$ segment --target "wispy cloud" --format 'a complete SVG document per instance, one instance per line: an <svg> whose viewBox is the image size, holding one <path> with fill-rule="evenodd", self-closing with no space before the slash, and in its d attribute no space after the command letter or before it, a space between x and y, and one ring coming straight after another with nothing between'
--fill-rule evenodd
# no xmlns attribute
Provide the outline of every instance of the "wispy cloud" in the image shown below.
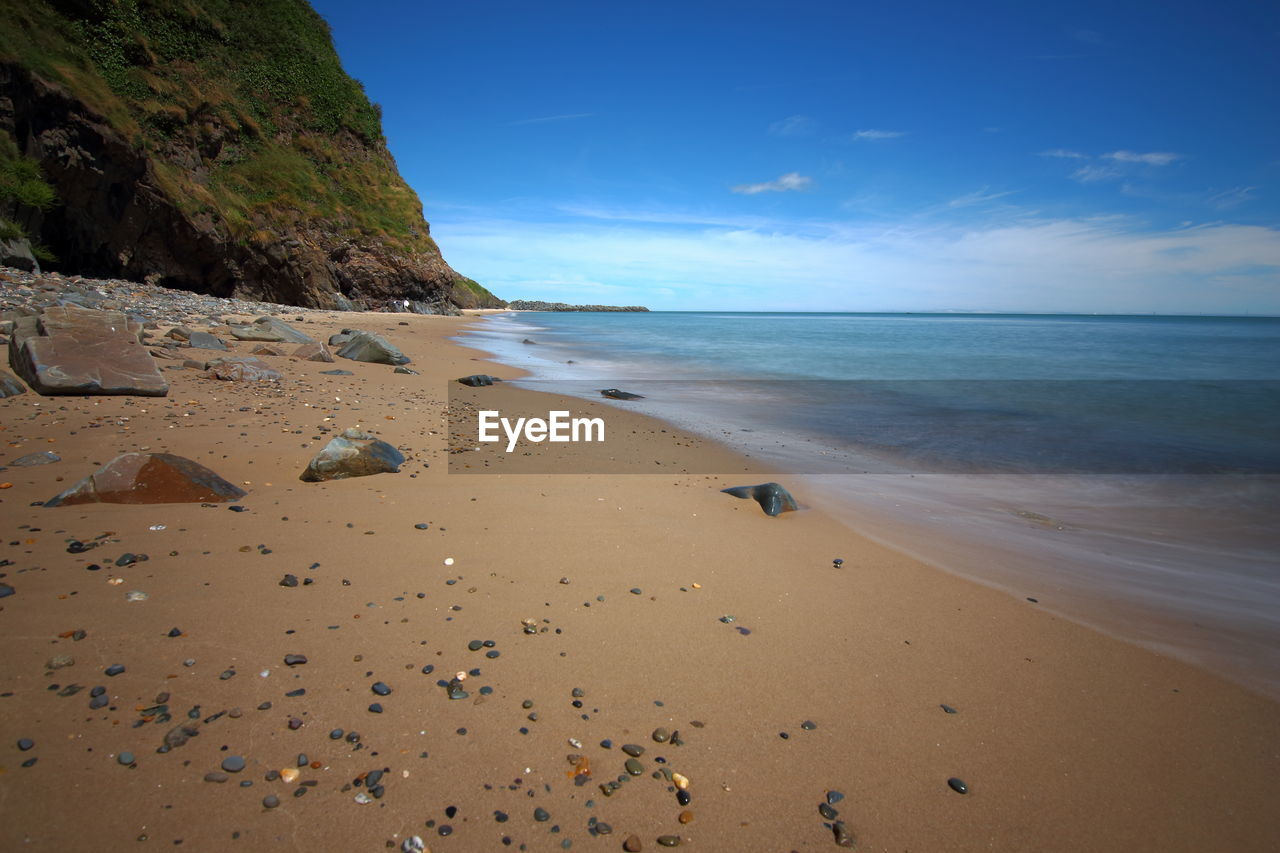
<svg viewBox="0 0 1280 853"><path fill-rule="evenodd" d="M1211 195L1208 200L1210 204L1219 209L1230 209L1253 199L1257 186L1242 186L1222 191Z"/></svg>
<svg viewBox="0 0 1280 853"><path fill-rule="evenodd" d="M818 130L818 122L810 117L802 115L793 115L770 124L768 128L768 134L783 137L804 137L813 135Z"/></svg>
<svg viewBox="0 0 1280 853"><path fill-rule="evenodd" d="M855 142L862 141L881 141L901 137L907 135L907 131L895 131L876 129L865 129L856 131L851 135L850 139Z"/></svg>
<svg viewBox="0 0 1280 853"><path fill-rule="evenodd" d="M1069 159L1089 159L1089 155L1084 154L1076 151L1060 148L1056 148L1039 152L1039 156Z"/></svg>
<svg viewBox="0 0 1280 853"><path fill-rule="evenodd" d="M984 187L978 190L962 195L947 202L947 207L953 209L983 205L1012 194L1016 191L1009 191L991 192L989 187Z"/></svg>
<svg viewBox="0 0 1280 853"><path fill-rule="evenodd" d="M1081 183L1094 183L1122 178L1123 174L1121 170L1112 166L1104 165L1086 165L1080 167L1073 172L1070 177L1074 180Z"/></svg>
<svg viewBox="0 0 1280 853"><path fill-rule="evenodd" d="M1157 152L1141 153L1124 150L1119 150L1101 155L1103 158L1123 163L1140 164L1154 166L1165 166L1183 158L1180 154L1169 152Z"/></svg>
<svg viewBox="0 0 1280 853"><path fill-rule="evenodd" d="M741 194L752 195L767 192L775 192L798 191L805 189L812 185L812 179L807 176L803 176L796 172L791 172L782 175L774 180L761 183L737 185L731 188L732 192Z"/></svg>
<svg viewBox="0 0 1280 853"><path fill-rule="evenodd" d="M758 228L656 226L610 222L527 222L497 219L432 223L442 244L449 247L449 262L506 298L556 298L572 301L576 285L588 292L607 285L614 301L666 309L915 310L982 309L1005 311L1224 312L1280 313L1280 229L1226 223L1170 229L1145 229L1124 218L1049 218L1012 216L979 224L924 222L908 217L882 222L807 222L801 230L776 220Z"/></svg>
<svg viewBox="0 0 1280 853"><path fill-rule="evenodd" d="M595 113L578 113L576 114L565 114L525 119L509 122L507 126L515 126L546 123L567 120L583 118L594 117Z"/></svg>

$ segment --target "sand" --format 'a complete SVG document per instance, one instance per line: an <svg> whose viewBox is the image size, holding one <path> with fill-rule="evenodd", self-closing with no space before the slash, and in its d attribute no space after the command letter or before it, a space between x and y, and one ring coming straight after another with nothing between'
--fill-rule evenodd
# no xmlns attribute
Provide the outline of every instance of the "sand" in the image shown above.
<svg viewBox="0 0 1280 853"><path fill-rule="evenodd" d="M1 471L2 580L17 591L0 602L5 654L0 669L0 849L386 850L417 833L431 850L618 850L632 833L651 851L665 834L704 852L835 849L834 834L817 808L831 790L845 795L834 807L862 850L1271 850L1276 842L1273 787L1280 766L1280 706L1201 670L1070 623L1035 604L940 571L854 534L814 505L774 518L718 489L759 481L757 464L655 421L577 400L541 400L510 386L454 390L455 403L607 412L610 439L604 446L521 447L519 453L563 453L563 474L528 474L498 449L450 454L446 446L449 379L469 373L516 374L447 339L473 318L312 314L298 328L319 337L346 325L381 332L410 356L420 376L340 359L333 365L269 358L287 377L277 386L221 382L170 369L168 398L21 396L0 401L1 461L53 449L61 463ZM240 505L36 506L120 452L147 449L194 458L250 492ZM400 472L310 485L297 477L328 438L317 427L370 429L410 457ZM625 775L622 743L644 745L643 772L606 797L599 785ZM165 754L156 749L194 707L200 734ZM666 767L689 778L689 824L672 786L650 775ZM635 462L634 474L587 475L602 453ZM361 805L360 775L385 768L383 796ZM450 700L437 680L474 668L464 700ZM248 763L224 783L203 781L230 754ZM173 720L136 724L164 692ZM291 785L265 775L295 765L300 752L311 762ZM571 754L589 759L590 780L575 786ZM106 686L111 705L89 710L89 687ZM493 640L497 659L467 648L469 640ZM657 727L679 732L680 746L651 740ZM103 541L87 553L68 554L68 540ZM329 737L334 728L360 732L359 746ZM73 666L45 669L56 654L74 657ZM284 667L285 654L305 654L306 665ZM591 818L611 826L609 836L589 832ZM150 559L117 568L127 551ZM280 586L286 572L313 583ZM339 366L353 377L320 375Z"/></svg>

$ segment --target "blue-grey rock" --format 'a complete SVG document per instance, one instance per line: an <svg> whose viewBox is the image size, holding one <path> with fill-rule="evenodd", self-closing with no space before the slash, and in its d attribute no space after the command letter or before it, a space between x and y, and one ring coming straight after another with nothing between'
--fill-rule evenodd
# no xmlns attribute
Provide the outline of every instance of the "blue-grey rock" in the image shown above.
<svg viewBox="0 0 1280 853"><path fill-rule="evenodd" d="M775 517L783 512L798 510L796 502L789 492L777 483L771 482L758 485L726 488L720 491L742 499L754 499L768 516Z"/></svg>
<svg viewBox="0 0 1280 853"><path fill-rule="evenodd" d="M315 456L299 478L306 482L316 482L385 473L396 473L406 459L395 447L359 430L347 429L343 434L332 439L320 453Z"/></svg>
<svg viewBox="0 0 1280 853"><path fill-rule="evenodd" d="M6 370L0 369L0 399L16 396L26 392L26 386L10 373Z"/></svg>
<svg viewBox="0 0 1280 853"><path fill-rule="evenodd" d="M24 467L42 465L51 463L61 461L61 457L50 450L26 455L11 461L8 465L16 467Z"/></svg>
<svg viewBox="0 0 1280 853"><path fill-rule="evenodd" d="M340 357L363 362L401 365L409 363L410 359L381 336L368 331L352 331L350 339L346 341L336 353Z"/></svg>

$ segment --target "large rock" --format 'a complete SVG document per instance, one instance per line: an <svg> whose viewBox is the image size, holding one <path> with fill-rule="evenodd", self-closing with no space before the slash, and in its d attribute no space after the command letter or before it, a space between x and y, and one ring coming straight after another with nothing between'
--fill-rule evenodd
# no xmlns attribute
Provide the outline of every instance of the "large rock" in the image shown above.
<svg viewBox="0 0 1280 853"><path fill-rule="evenodd" d="M139 504L223 502L236 500L247 493L198 463L186 458L166 453L126 453L117 457L89 477L46 502L43 506L50 507L100 502L107 503Z"/></svg>
<svg viewBox="0 0 1280 853"><path fill-rule="evenodd" d="M768 516L775 517L784 512L797 510L798 506L791 494L783 487L774 481L757 485L726 488L720 491L741 499L754 499Z"/></svg>
<svg viewBox="0 0 1280 853"><path fill-rule="evenodd" d="M15 396L26 392L26 387L15 377L7 371L0 369L0 399Z"/></svg>
<svg viewBox="0 0 1280 853"><path fill-rule="evenodd" d="M11 240L0 240L0 266L14 267L29 272L39 272L40 268L29 240L24 237Z"/></svg>
<svg viewBox="0 0 1280 853"><path fill-rule="evenodd" d="M250 356L230 356L211 360L205 367L206 373L209 378L227 381L268 381L282 379L282 374L260 359Z"/></svg>
<svg viewBox="0 0 1280 853"><path fill-rule="evenodd" d="M239 340L297 344L314 343L313 339L274 317L263 316L258 318L250 326L231 326L231 334Z"/></svg>
<svg viewBox="0 0 1280 853"><path fill-rule="evenodd" d="M220 350L224 351L228 349L223 341L210 333L195 331L190 333L187 339L192 348Z"/></svg>
<svg viewBox="0 0 1280 853"><path fill-rule="evenodd" d="M306 482L316 482L382 473L396 473L406 459L395 447L359 430L348 429L343 434L332 439L320 453L315 456L299 478Z"/></svg>
<svg viewBox="0 0 1280 853"><path fill-rule="evenodd" d="M335 359L325 343L316 342L298 346L292 353L292 357L308 361L327 363L332 363Z"/></svg>
<svg viewBox="0 0 1280 853"><path fill-rule="evenodd" d="M38 318L27 317L16 320L14 333L10 340L10 364L32 389L43 395L66 395L73 394L166 396L168 386L149 353L140 343L141 325L121 312L88 309L73 305L47 307Z"/></svg>
<svg viewBox="0 0 1280 853"><path fill-rule="evenodd" d="M336 354L341 357L364 362L398 365L410 363L410 359L381 336L367 331L343 330L343 334L350 334L351 338L343 344Z"/></svg>

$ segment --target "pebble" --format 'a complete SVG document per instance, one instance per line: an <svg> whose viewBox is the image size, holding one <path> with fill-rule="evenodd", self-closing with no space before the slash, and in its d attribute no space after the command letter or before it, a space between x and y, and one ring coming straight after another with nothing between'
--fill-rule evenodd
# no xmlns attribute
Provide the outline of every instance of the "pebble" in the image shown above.
<svg viewBox="0 0 1280 853"><path fill-rule="evenodd" d="M948 786L954 791L960 794L968 794L968 789L967 784L962 780L953 776L947 780Z"/></svg>
<svg viewBox="0 0 1280 853"><path fill-rule="evenodd" d="M379 681L374 683L371 687L372 692L380 696L386 696L393 692L391 688L383 682Z"/></svg>
<svg viewBox="0 0 1280 853"><path fill-rule="evenodd" d="M826 803L833 805L843 800L845 795L841 792L836 790L829 790L826 795Z"/></svg>
<svg viewBox="0 0 1280 853"><path fill-rule="evenodd" d="M236 755L226 757L221 763L221 768L225 771L232 773L236 773L241 771L246 767L246 762L244 758Z"/></svg>
<svg viewBox="0 0 1280 853"><path fill-rule="evenodd" d="M676 793L676 798L679 805L683 807L689 805L691 799L691 795L689 791L680 787Z"/></svg>
<svg viewBox="0 0 1280 853"><path fill-rule="evenodd" d="M833 821L838 817L839 811L827 803L824 802L818 805L818 810L821 816L827 820Z"/></svg>
<svg viewBox="0 0 1280 853"><path fill-rule="evenodd" d="M657 841L658 845L665 847L676 847L681 845L681 839L679 836L669 835L658 836Z"/></svg>
<svg viewBox="0 0 1280 853"><path fill-rule="evenodd" d="M660 727L653 731L651 736L654 741L658 743L666 743L670 738L670 734L667 729Z"/></svg>
<svg viewBox="0 0 1280 853"><path fill-rule="evenodd" d="M811 731L817 729L817 724L810 720L806 720L800 725L803 730Z"/></svg>
<svg viewBox="0 0 1280 853"><path fill-rule="evenodd" d="M269 809L276 809L280 804L280 799L275 795L269 795L263 798L262 803L263 807Z"/></svg>
<svg viewBox="0 0 1280 853"><path fill-rule="evenodd" d="M14 595L16 591L12 586L6 583L0 583L0 599Z"/></svg>
<svg viewBox="0 0 1280 853"><path fill-rule="evenodd" d="M471 651L476 651L483 647L483 641L479 640L473 640L468 643L467 649Z"/></svg>
<svg viewBox="0 0 1280 853"><path fill-rule="evenodd" d="M113 677L122 673L125 672L125 666L120 664L114 664L109 666L104 670L104 674L110 677Z"/></svg>
<svg viewBox="0 0 1280 853"><path fill-rule="evenodd" d="M339 728L334 728L336 729L331 730L329 734L330 739L339 740L343 737L345 733L343 729Z"/></svg>
<svg viewBox="0 0 1280 853"><path fill-rule="evenodd" d="M685 810L678 815L678 821L682 824L687 824L693 821L694 817L693 811Z"/></svg>
<svg viewBox="0 0 1280 853"><path fill-rule="evenodd" d="M550 819L550 815L543 807L536 807L533 813L534 820L538 822L545 822Z"/></svg>
<svg viewBox="0 0 1280 853"><path fill-rule="evenodd" d="M945 704L941 704L940 707L945 713L950 714L956 714L959 712L955 708Z"/></svg>
<svg viewBox="0 0 1280 853"><path fill-rule="evenodd" d="M637 853L642 850L642 843L638 836L632 833L623 843L623 849L629 853Z"/></svg>
<svg viewBox="0 0 1280 853"><path fill-rule="evenodd" d="M27 751L34 747L34 741L28 738L20 738L17 742L17 746L20 751Z"/></svg>
<svg viewBox="0 0 1280 853"><path fill-rule="evenodd" d="M368 710L370 713L381 714L383 711L383 707L380 703L372 703L368 706Z"/></svg>
<svg viewBox="0 0 1280 853"><path fill-rule="evenodd" d="M281 586L290 588L299 586L299 581L296 575L286 573L278 584Z"/></svg>
<svg viewBox="0 0 1280 853"><path fill-rule="evenodd" d="M634 744L624 744L621 748L622 751L629 756L634 757L642 756L645 751L644 747Z"/></svg>
<svg viewBox="0 0 1280 853"><path fill-rule="evenodd" d="M119 753L117 759L118 763L125 766L128 766L133 764L135 760L133 753L127 751Z"/></svg>
<svg viewBox="0 0 1280 853"><path fill-rule="evenodd" d="M426 523L418 523L414 525L415 529L424 530L428 529L429 525Z"/></svg>
<svg viewBox="0 0 1280 853"><path fill-rule="evenodd" d="M844 564L844 560L841 558L834 558L833 561L833 566L836 568L840 568Z"/></svg>
<svg viewBox="0 0 1280 853"><path fill-rule="evenodd" d="M851 848L855 847L855 842L854 838L845 825L843 821L836 821L832 826L835 842L838 847Z"/></svg>
<svg viewBox="0 0 1280 853"><path fill-rule="evenodd" d="M642 589L638 588L632 588L628 591L634 595L642 595Z"/></svg>
<svg viewBox="0 0 1280 853"><path fill-rule="evenodd" d="M635 758L628 758L625 763L624 767L629 774L633 776L640 776L644 771L644 766Z"/></svg>
<svg viewBox="0 0 1280 853"><path fill-rule="evenodd" d="M208 782L219 783L219 784L227 782L229 780L229 776L225 773L214 771L207 773L204 777L204 781Z"/></svg>

